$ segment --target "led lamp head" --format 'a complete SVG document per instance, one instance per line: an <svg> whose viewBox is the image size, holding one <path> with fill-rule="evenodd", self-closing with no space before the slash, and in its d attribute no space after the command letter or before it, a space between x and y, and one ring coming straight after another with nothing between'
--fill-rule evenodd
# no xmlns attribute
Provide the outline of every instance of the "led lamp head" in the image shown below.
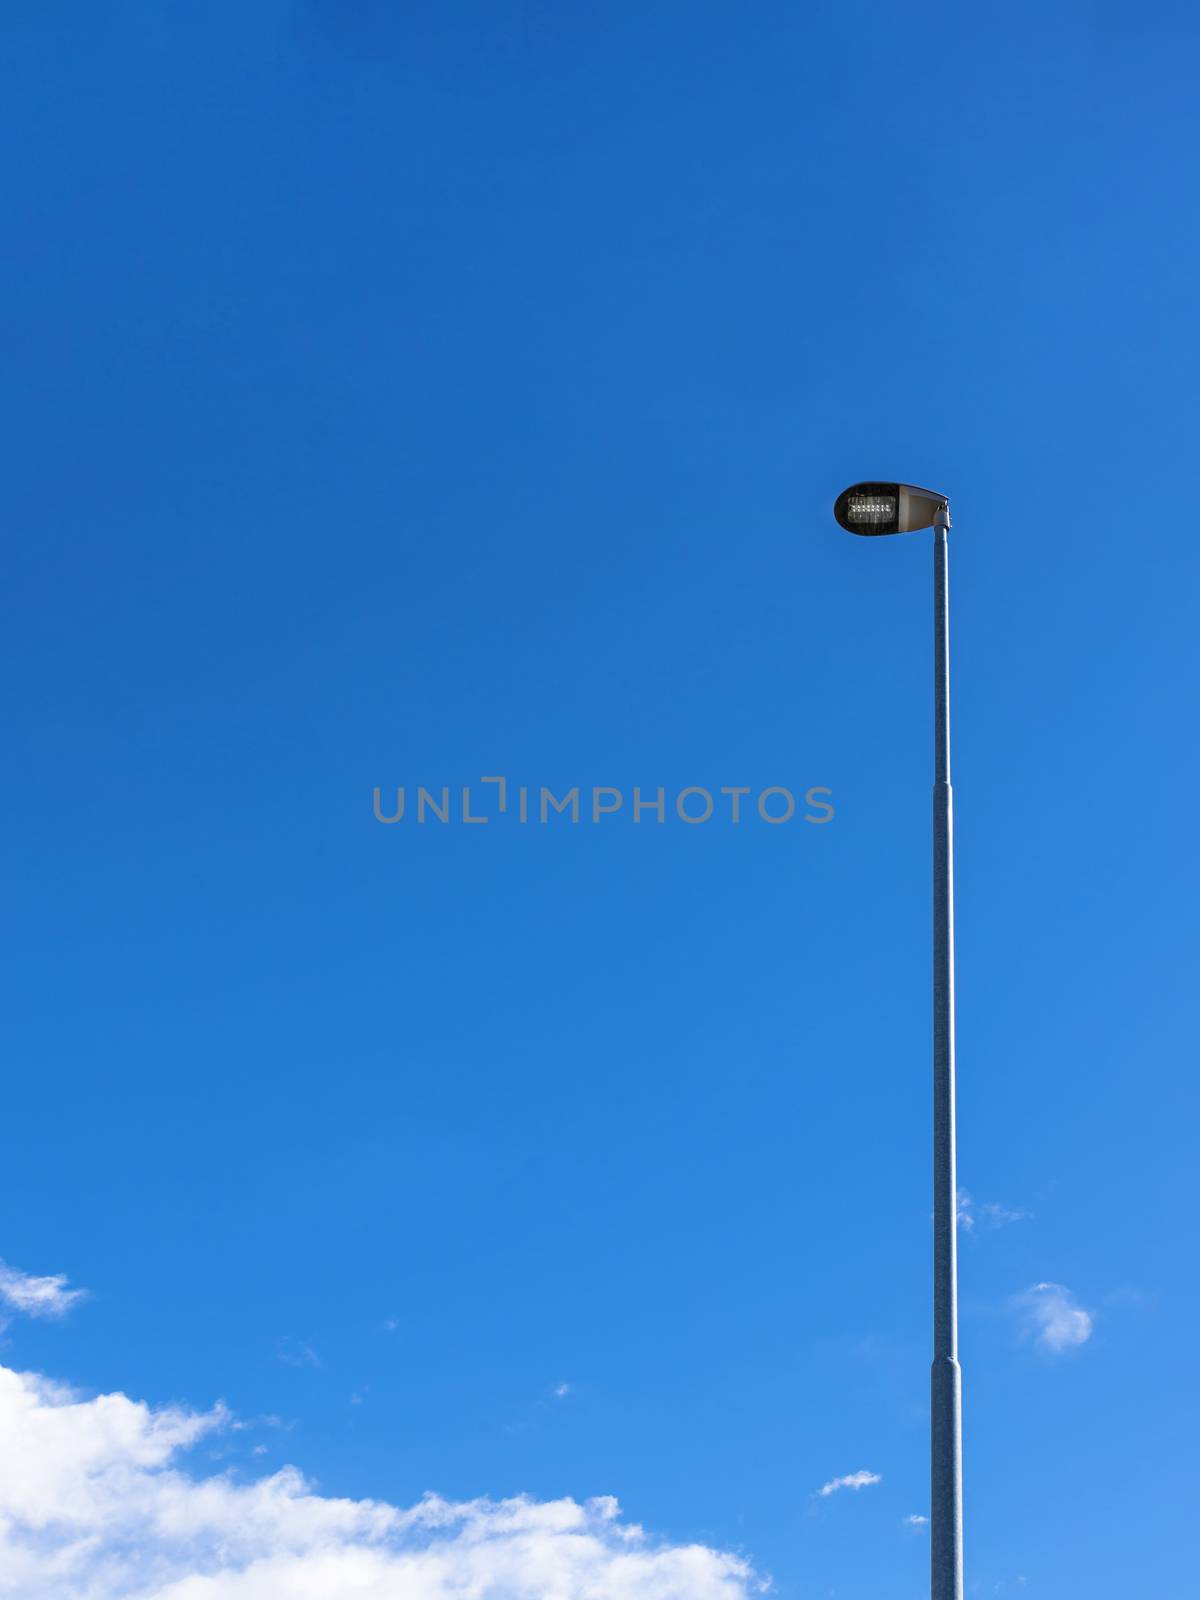
<svg viewBox="0 0 1200 1600"><path fill-rule="evenodd" d="M913 531L932 526L948 503L944 495L912 485L880 482L863 482L852 486L839 495L834 507L835 520L847 531L864 536L878 536Z"/></svg>

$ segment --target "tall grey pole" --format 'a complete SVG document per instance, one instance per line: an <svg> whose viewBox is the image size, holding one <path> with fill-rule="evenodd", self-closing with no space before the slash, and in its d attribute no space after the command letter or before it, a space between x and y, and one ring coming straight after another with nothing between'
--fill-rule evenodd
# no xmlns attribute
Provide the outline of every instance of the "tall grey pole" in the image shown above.
<svg viewBox="0 0 1200 1600"><path fill-rule="evenodd" d="M961 1371L957 1357L957 1209L954 1016L953 829L950 748L948 569L949 506L942 504L934 522L934 696L933 883L934 1291L934 1357L931 1376L931 1600L963 1600L962 1448L961 1443Z"/></svg>

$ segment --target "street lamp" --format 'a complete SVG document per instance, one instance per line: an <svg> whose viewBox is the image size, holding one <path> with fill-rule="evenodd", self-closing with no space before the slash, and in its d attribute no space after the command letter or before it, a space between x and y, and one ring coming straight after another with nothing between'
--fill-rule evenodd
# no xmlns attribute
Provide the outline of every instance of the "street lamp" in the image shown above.
<svg viewBox="0 0 1200 1600"><path fill-rule="evenodd" d="M963 1548L961 1410L961 1371L957 1357L957 1206L954 1031L953 830L949 745L948 499L938 492L898 483L863 482L846 489L835 502L834 515L840 526L857 535L880 536L934 527L934 725L933 848L933 1077L934 1099L934 1355L931 1380L931 1600L963 1600Z"/></svg>

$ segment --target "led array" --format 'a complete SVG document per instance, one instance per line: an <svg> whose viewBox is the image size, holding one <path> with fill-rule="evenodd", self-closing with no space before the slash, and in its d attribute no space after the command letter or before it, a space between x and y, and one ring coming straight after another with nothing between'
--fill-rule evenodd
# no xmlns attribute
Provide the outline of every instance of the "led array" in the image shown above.
<svg viewBox="0 0 1200 1600"><path fill-rule="evenodd" d="M895 513L895 501L891 499L877 499L860 496L851 496L848 505L848 516L855 520L891 519Z"/></svg>

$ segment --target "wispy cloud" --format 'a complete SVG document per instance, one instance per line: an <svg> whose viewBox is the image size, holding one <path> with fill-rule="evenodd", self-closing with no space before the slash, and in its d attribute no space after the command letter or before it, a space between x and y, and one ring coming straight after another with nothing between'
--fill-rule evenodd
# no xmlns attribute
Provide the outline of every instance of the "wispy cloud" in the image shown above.
<svg viewBox="0 0 1200 1600"><path fill-rule="evenodd" d="M984 1202L980 1208L980 1216L985 1226L994 1229L1002 1228L1016 1222L1029 1219L1031 1213L1022 1207L1008 1207L995 1202Z"/></svg>
<svg viewBox="0 0 1200 1600"><path fill-rule="evenodd" d="M295 1426L294 1422L285 1420L276 1414L267 1413L247 1418L230 1418L228 1425L232 1431L238 1432L251 1430L264 1427L289 1431Z"/></svg>
<svg viewBox="0 0 1200 1600"><path fill-rule="evenodd" d="M929 1519L926 1515L918 1514L910 1514L903 1519L903 1526L910 1527L916 1529L923 1529L928 1525Z"/></svg>
<svg viewBox="0 0 1200 1600"><path fill-rule="evenodd" d="M430 1494L411 1507L319 1495L294 1466L248 1481L190 1471L183 1457L231 1424L224 1409L196 1413L173 1407L153 1409L118 1393L87 1399L34 1375L0 1368L0 1442L10 1463L36 1462L37 1471L0 1471L0 1590L29 1600L162 1600L166 1595L221 1600L350 1595L362 1600L449 1600L466 1595L553 1596L565 1600L748 1600L766 1587L741 1556L702 1544L661 1542L622 1518L615 1499L535 1501L529 1498L452 1502Z"/></svg>
<svg viewBox="0 0 1200 1600"><path fill-rule="evenodd" d="M818 1493L823 1498L846 1489L857 1491L865 1487L878 1484L883 1481L881 1475L865 1470L861 1470L833 1479L821 1487Z"/></svg>
<svg viewBox="0 0 1200 1600"><path fill-rule="evenodd" d="M320 1358L312 1347L306 1342L293 1336L289 1336L280 1341L276 1351L277 1359L287 1365L299 1368L309 1367L314 1368L321 1366Z"/></svg>
<svg viewBox="0 0 1200 1600"><path fill-rule="evenodd" d="M559 1399L563 1399L570 1395L573 1391L573 1386L567 1382L561 1382L553 1386L551 1393L554 1397Z"/></svg>
<svg viewBox="0 0 1200 1600"><path fill-rule="evenodd" d="M1013 1297L1012 1306L1021 1320L1025 1333L1042 1347L1054 1353L1061 1353L1080 1346L1090 1339L1094 1326L1092 1314L1082 1307L1069 1289L1058 1284L1043 1281Z"/></svg>
<svg viewBox="0 0 1200 1600"><path fill-rule="evenodd" d="M31 1317L60 1318L88 1294L86 1290L67 1288L68 1278L62 1274L43 1276L30 1275L0 1261L0 1302L11 1310Z"/></svg>
<svg viewBox="0 0 1200 1600"><path fill-rule="evenodd" d="M1006 1206L996 1202L976 1203L969 1192L960 1188L957 1192L957 1218L959 1227L967 1232L973 1232L978 1225L981 1231L994 1231L1028 1218L1030 1213L1022 1208Z"/></svg>

